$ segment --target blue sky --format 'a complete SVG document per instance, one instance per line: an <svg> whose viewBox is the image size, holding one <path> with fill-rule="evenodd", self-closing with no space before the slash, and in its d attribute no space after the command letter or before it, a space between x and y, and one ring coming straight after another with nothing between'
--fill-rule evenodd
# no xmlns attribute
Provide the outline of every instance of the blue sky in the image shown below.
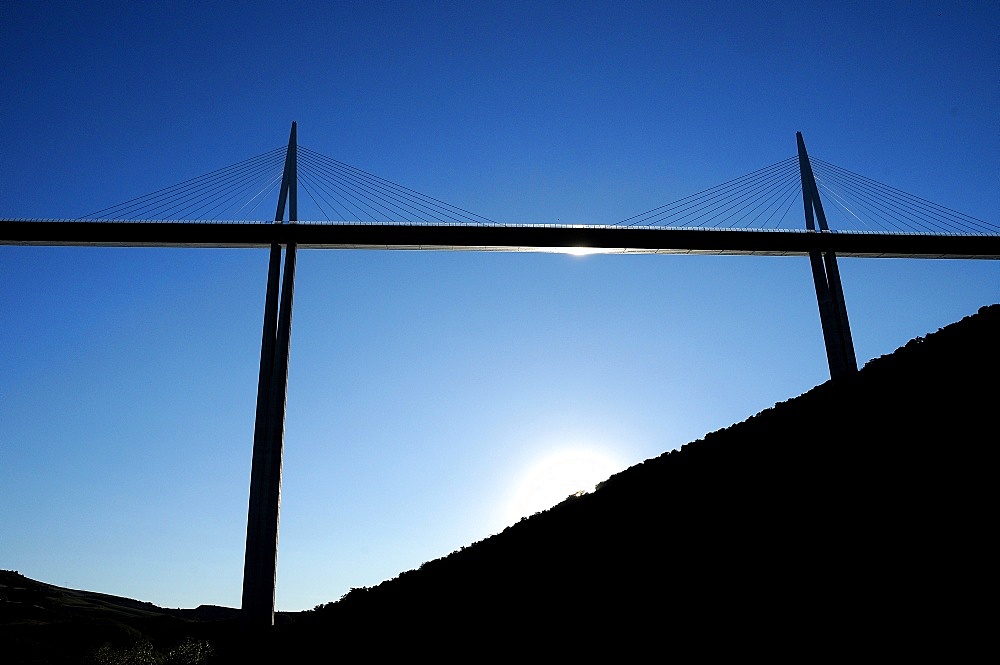
<svg viewBox="0 0 1000 665"><path fill-rule="evenodd" d="M303 146L499 222L613 223L795 155L796 130L817 157L996 225L1000 199L1000 7L994 2L774 3L614 2L65 3L12 1L0 7L4 94L0 96L0 217L77 217L282 146L294 119ZM503 529L520 492L554 457L607 460L603 469L624 468L732 424L827 380L828 372L808 260L790 257L605 256L312 250L299 254L289 382L276 608L299 611L378 582ZM263 250L0 247L0 566L55 584L133 597L169 607L240 603L255 393L267 258ZM1000 269L994 261L841 259L840 268L859 363L865 362L1000 300Z"/></svg>

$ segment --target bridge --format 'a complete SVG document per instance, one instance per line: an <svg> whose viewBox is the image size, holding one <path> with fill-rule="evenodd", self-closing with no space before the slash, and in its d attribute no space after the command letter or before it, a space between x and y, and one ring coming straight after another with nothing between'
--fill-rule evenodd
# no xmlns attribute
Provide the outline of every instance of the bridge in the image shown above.
<svg viewBox="0 0 1000 665"><path fill-rule="evenodd" d="M363 222L299 222L288 224L238 221L228 222L155 221L139 222L114 222L83 220L0 220L0 244L93 246L233 248L268 248L273 244L297 246L302 249L383 249L592 253L635 254L639 253L737 255L806 256L813 252L831 251L842 257L885 258L1000 259L1000 235L928 234L791 230L658 228L603 225L532 225L528 224L450 225Z"/></svg>
<svg viewBox="0 0 1000 665"><path fill-rule="evenodd" d="M254 628L273 625L279 503L296 249L371 249L653 254L694 254L796 256L809 257L831 376L835 380L858 371L836 257L1000 260L1000 226L965 215L809 156L801 134L796 134L797 156L614 224L501 224L298 146L295 122L285 147L74 220L0 219L0 244L58 246L268 248L270 253L263 325L250 491L242 609L245 626ZM300 185L318 216L310 222L299 218ZM254 219L254 211L278 192L274 218ZM820 196L821 190L846 226L834 229ZM788 226L789 212L801 200L805 224Z"/></svg>

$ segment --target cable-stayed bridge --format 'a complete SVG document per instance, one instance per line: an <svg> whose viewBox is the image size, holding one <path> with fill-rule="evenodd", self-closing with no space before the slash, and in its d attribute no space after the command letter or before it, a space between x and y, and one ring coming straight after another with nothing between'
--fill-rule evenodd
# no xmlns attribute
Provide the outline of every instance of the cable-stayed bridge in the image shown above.
<svg viewBox="0 0 1000 665"><path fill-rule="evenodd" d="M826 205L827 229L806 229L799 214L802 189L799 156L790 158L646 212L604 224L527 224L500 222L443 202L300 146L297 161L298 210L293 225L277 225L261 209L272 206L281 186L287 147L281 147L224 168L72 220L0 220L0 244L123 246L255 247L293 243L302 248L395 249L451 249L455 250L800 255L823 249L847 257L954 258L1000 258L1000 227L933 203L813 157L807 159Z"/></svg>
<svg viewBox="0 0 1000 665"><path fill-rule="evenodd" d="M287 145L230 166L71 220L0 219L0 245L205 247L257 247L270 249L262 338L249 503L242 609L245 624L250 628L273 625L278 520L292 306L297 248L535 251L578 253L665 253L806 256L810 262L831 375L836 380L858 371L837 263L838 256L975 259L1000 259L1000 226L933 203L808 155L801 134L797 134L797 155L738 178L620 221L599 225L501 223L428 196L299 146L294 122ZM274 217L259 212L273 205L277 199Z"/></svg>

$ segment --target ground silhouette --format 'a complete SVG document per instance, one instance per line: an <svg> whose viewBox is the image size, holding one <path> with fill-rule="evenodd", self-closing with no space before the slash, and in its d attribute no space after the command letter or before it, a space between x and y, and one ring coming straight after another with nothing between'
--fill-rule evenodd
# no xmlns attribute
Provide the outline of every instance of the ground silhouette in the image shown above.
<svg viewBox="0 0 1000 665"><path fill-rule="evenodd" d="M172 617L192 629L181 634L212 643L210 662L313 662L425 657L451 662L509 657L633 661L651 657L707 660L737 654L799 661L824 657L899 657L908 653L954 660L973 652L986 633L985 591L993 569L992 527L995 521L992 450L996 429L1000 304L991 306L867 363L856 375L825 383L736 424L610 477L592 494L575 497L476 543L371 588L354 589L338 601L284 617L272 631L241 633L234 618ZM5 618L2 636L19 630Z"/></svg>

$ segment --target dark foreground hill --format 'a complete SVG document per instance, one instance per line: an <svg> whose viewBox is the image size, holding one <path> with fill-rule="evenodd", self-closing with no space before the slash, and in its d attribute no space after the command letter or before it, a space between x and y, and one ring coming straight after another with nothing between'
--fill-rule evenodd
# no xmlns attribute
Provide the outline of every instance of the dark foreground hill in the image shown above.
<svg viewBox="0 0 1000 665"><path fill-rule="evenodd" d="M334 644L362 648L374 657L417 653L475 658L495 654L591 658L597 654L753 654L811 660L826 654L899 656L906 649L928 656L937 648L954 657L986 623L986 584L993 570L994 491L1000 306L993 306L868 363L855 377L829 382L740 423L613 476L595 492L565 502L470 547L372 588L355 590L280 632L282 649L298 645L321 653Z"/></svg>
<svg viewBox="0 0 1000 665"><path fill-rule="evenodd" d="M730 427L612 476L591 494L573 498L482 541L371 588L355 589L338 601L282 620L271 632L246 635L221 608L203 617L160 611L158 617L129 616L121 609L113 621L137 633L118 636L118 645L153 634L163 644L212 645L212 656L172 662L376 662L402 657L461 663L510 657L526 660L706 660L733 655L801 662L831 659L895 659L911 655L963 661L986 636L995 551L991 538L996 518L994 485L1000 304L992 306L868 363L857 375L825 384ZM9 613L0 616L0 637L23 636L30 627ZM73 633L74 639L91 636L97 623ZM130 612L160 610L139 602ZM65 624L68 634L81 622Z"/></svg>

